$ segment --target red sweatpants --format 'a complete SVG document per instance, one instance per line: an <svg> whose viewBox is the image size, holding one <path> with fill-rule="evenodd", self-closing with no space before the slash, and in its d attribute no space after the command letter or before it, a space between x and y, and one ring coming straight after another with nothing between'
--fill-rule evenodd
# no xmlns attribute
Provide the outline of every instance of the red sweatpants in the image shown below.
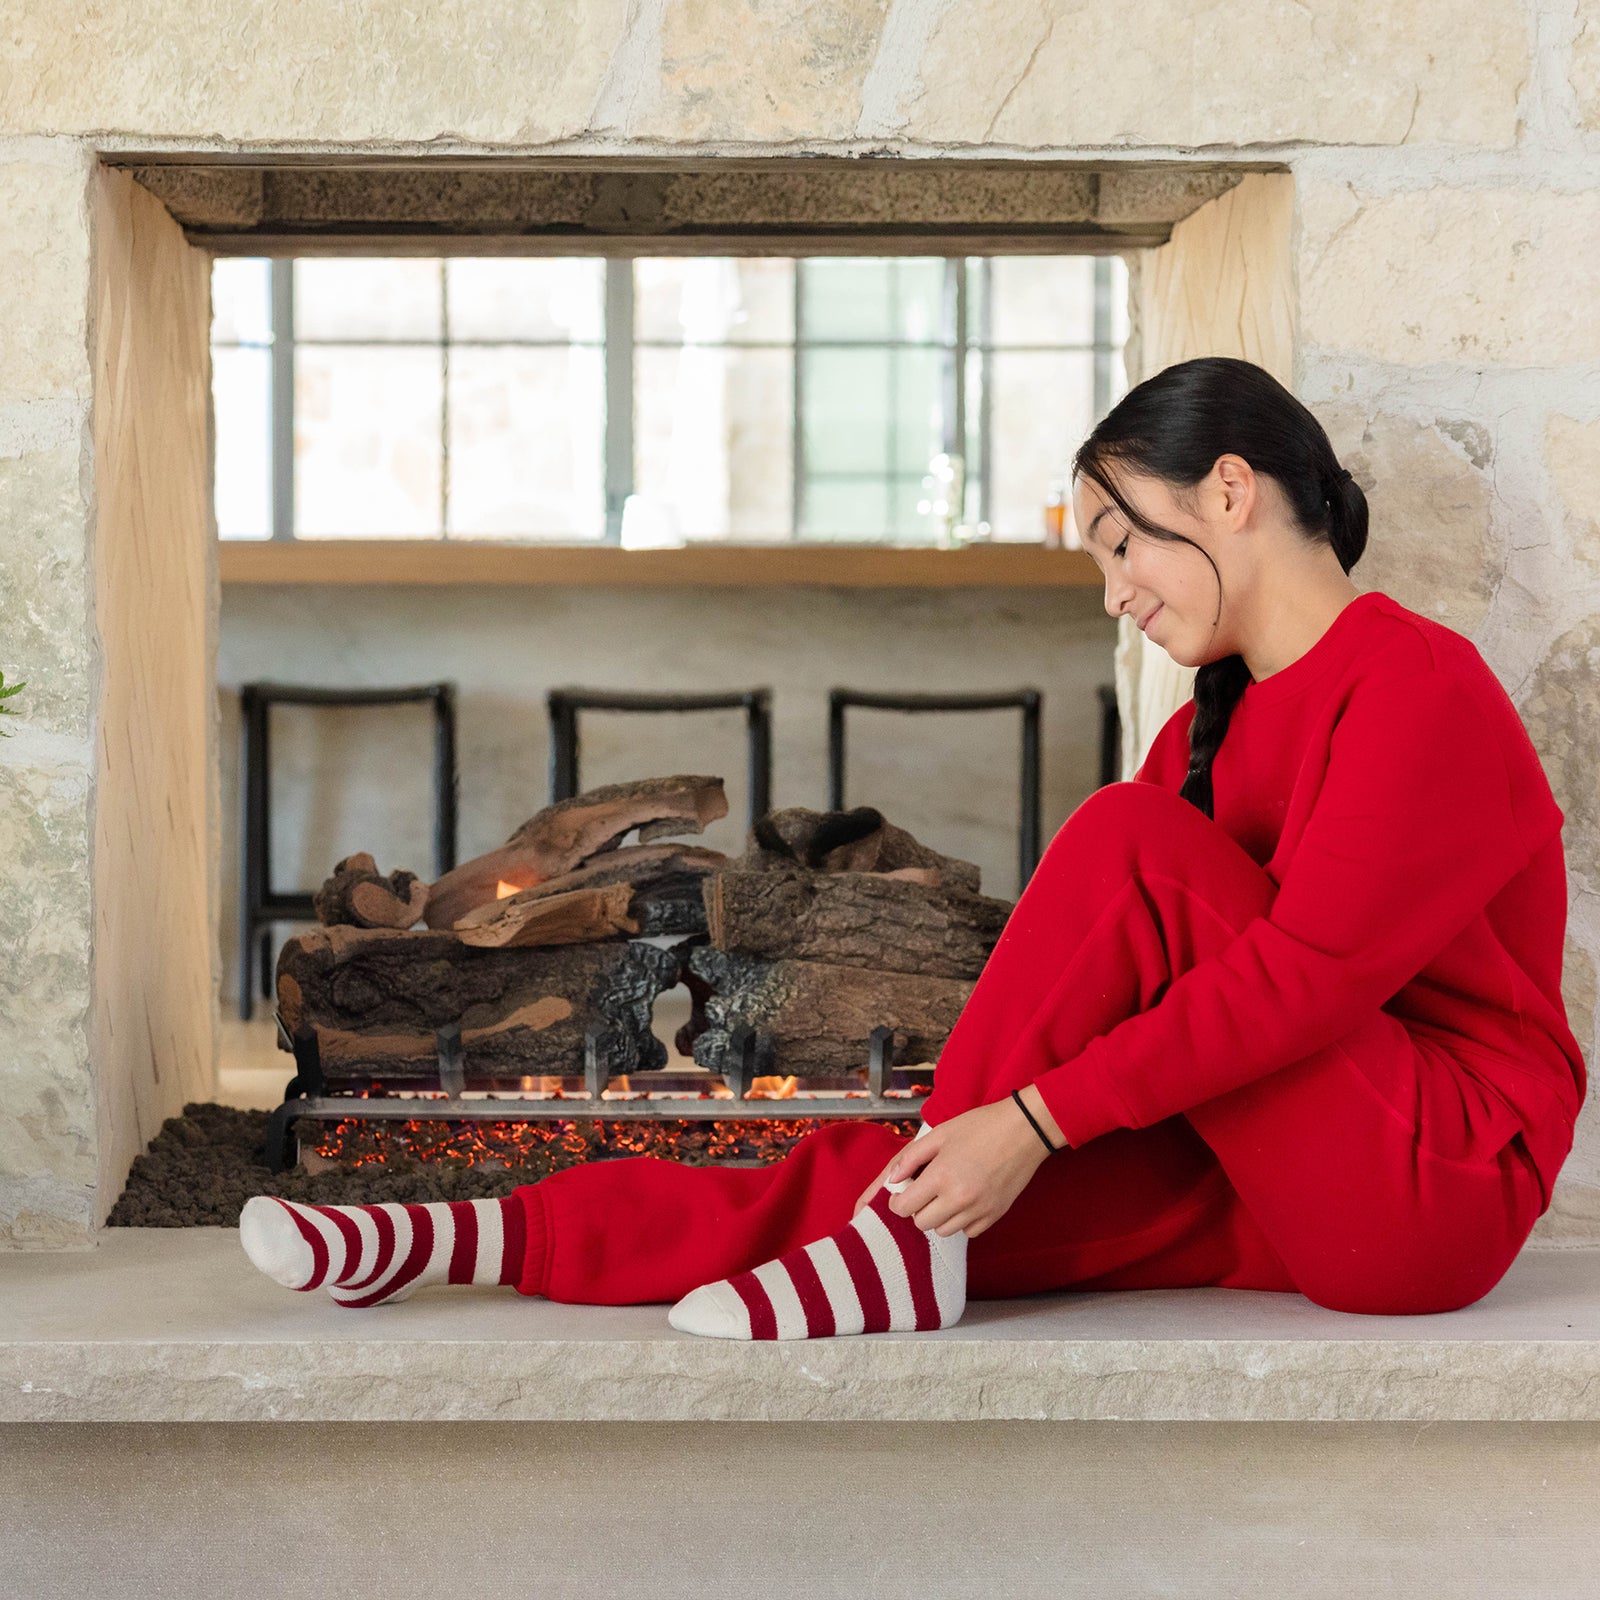
<svg viewBox="0 0 1600 1600"><path fill-rule="evenodd" d="M1184 1107L1146 1129L1119 1129L1047 1158L1005 1215L968 1243L969 1299L1008 1297L1049 1290L1211 1286L1294 1291L1332 1310L1422 1314L1459 1308L1481 1297L1501 1279L1543 1208L1541 1185L1520 1136L1493 1149L1473 1129L1482 1092L1434 1046L1421 1049L1398 1019L1380 1010L1357 1019L1342 1039L1232 1092ZM1038 1041L1047 1034L1054 1065L1158 998L1175 976L1220 951L1273 901L1274 882L1221 827L1170 790L1123 781L1094 791L1056 833L1023 896L1049 935L995 949L941 1057L922 1116L933 1124L1004 1097L1040 1072ZM903 1140L880 1123L837 1123L801 1138L783 1160L764 1168L697 1168L646 1156L570 1168L515 1191L527 1208L528 1252L519 1291L565 1302L603 1304L668 1301L836 1230Z"/></svg>

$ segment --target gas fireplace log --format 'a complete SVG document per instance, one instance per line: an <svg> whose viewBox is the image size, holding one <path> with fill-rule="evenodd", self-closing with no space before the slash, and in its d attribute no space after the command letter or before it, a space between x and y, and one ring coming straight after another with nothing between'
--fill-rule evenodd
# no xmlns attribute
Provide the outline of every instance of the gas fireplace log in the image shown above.
<svg viewBox="0 0 1600 1600"><path fill-rule="evenodd" d="M728 857L716 851L686 844L624 846L599 856L590 863L501 900L474 908L454 925L460 932L497 920L505 909L569 891L627 884L633 893L626 913L638 925L634 931L640 936L705 932L705 912L700 886L705 877L730 865Z"/></svg>
<svg viewBox="0 0 1600 1600"><path fill-rule="evenodd" d="M453 932L466 945L482 948L515 948L562 946L639 933L638 923L628 914L633 892L627 883L598 888L580 889L513 903L509 900L499 903L503 909L491 907L478 910L495 910L495 914L471 925L464 921Z"/></svg>
<svg viewBox="0 0 1600 1600"><path fill-rule="evenodd" d="M867 1066L871 1031L882 1025L894 1030L892 1061L902 1066L936 1061L974 985L970 981L794 960L764 961L701 947L689 953L688 969L712 987L704 1003L705 1027L693 1044L696 1062L712 1071L726 1071L731 1031L742 1023L753 1029L757 1038L756 1073L814 1077L842 1077Z"/></svg>
<svg viewBox="0 0 1600 1600"><path fill-rule="evenodd" d="M317 919L325 925L349 925L368 928L409 929L422 917L430 886L411 872L402 869L387 875L381 874L372 855L360 852L337 862L333 874L312 897Z"/></svg>
<svg viewBox="0 0 1600 1600"><path fill-rule="evenodd" d="M977 978L1013 909L1009 903L964 890L860 872L818 873L795 868L788 871L731 871L708 877L703 886L710 943L719 950L771 960L792 959L948 978Z"/></svg>
<svg viewBox="0 0 1600 1600"><path fill-rule="evenodd" d="M522 890L576 869L597 855L616 850L635 827L641 844L678 834L703 832L706 825L726 815L728 807L721 777L679 775L597 788L546 808L523 823L503 846L447 872L432 887L423 916L429 929L449 929L475 907L496 900L503 883Z"/></svg>
<svg viewBox="0 0 1600 1600"><path fill-rule="evenodd" d="M615 1072L650 1070L663 1066L667 1054L650 1029L654 1000L679 979L677 953L624 939L547 949L473 949L452 932L369 930L332 926L288 940L278 962L278 1006L291 1036L303 1021L315 1027L329 1081L377 1080L389 1085L437 1079L436 1030L448 1022L461 1024L468 1081L581 1072L586 1028L597 1023L605 1029L604 1047Z"/></svg>
<svg viewBox="0 0 1600 1600"><path fill-rule="evenodd" d="M741 866L748 870L780 870L796 865L822 872L866 872L887 873L909 868L936 869L943 884L977 893L980 886L980 869L972 863L944 855L921 844L910 833L890 823L873 807L859 807L845 812L816 812L800 806L770 811L754 826Z"/></svg>

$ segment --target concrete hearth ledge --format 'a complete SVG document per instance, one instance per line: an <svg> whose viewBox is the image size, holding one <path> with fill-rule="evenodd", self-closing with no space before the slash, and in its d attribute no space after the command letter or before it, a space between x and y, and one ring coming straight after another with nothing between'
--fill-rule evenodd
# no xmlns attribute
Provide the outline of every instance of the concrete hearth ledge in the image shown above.
<svg viewBox="0 0 1600 1600"><path fill-rule="evenodd" d="M942 1332L755 1344L690 1337L668 1327L665 1305L596 1307L561 1305L496 1289L425 1289L403 1304L358 1312L276 1287L249 1266L233 1229L110 1230L95 1251L0 1255L0 1421L813 1421L1126 1420L1261 1421L1600 1420L1600 1250L1526 1251L1497 1289L1474 1306L1446 1315L1382 1319L1327 1312L1298 1296L1219 1290L1147 1291L972 1302L961 1324Z"/></svg>

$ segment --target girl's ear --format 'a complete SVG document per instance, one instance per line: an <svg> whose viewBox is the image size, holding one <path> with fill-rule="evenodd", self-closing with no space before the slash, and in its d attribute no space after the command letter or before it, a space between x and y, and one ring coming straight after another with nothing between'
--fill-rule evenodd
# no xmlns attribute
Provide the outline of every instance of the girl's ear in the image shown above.
<svg viewBox="0 0 1600 1600"><path fill-rule="evenodd" d="M1247 461L1235 454L1223 454L1214 465L1212 475L1215 479L1220 497L1220 508L1224 517L1241 521L1249 514L1256 497L1257 479L1253 469Z"/></svg>

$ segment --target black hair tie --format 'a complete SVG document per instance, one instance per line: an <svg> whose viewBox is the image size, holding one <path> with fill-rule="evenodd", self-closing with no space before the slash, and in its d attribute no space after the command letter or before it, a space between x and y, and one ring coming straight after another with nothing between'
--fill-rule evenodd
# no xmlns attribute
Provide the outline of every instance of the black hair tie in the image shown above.
<svg viewBox="0 0 1600 1600"><path fill-rule="evenodd" d="M1053 1145L1043 1129L1020 1097L1020 1091L1012 1090L1011 1096L1039 1136L1048 1151L1056 1154L1058 1147Z"/></svg>

